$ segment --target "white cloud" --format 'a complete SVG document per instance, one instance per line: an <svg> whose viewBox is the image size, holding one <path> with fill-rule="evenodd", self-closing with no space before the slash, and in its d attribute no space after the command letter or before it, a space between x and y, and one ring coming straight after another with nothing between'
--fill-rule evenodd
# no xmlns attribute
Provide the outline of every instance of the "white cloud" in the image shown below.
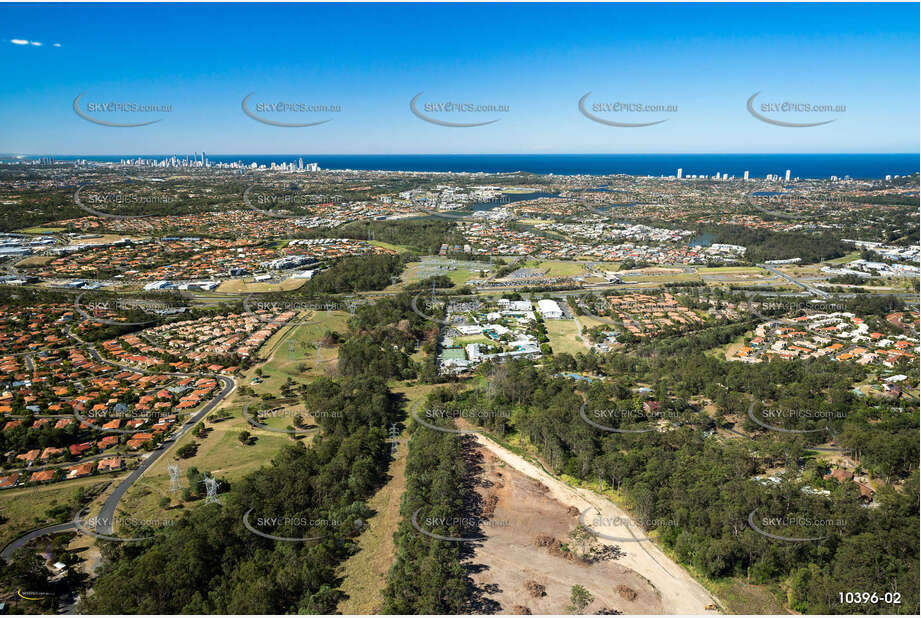
<svg viewBox="0 0 921 618"><path fill-rule="evenodd" d="M10 39L9 41L11 44L23 46L29 45L39 47L44 46L43 42L37 41L32 41L24 39ZM60 43L52 43L51 46L58 48L62 47Z"/></svg>

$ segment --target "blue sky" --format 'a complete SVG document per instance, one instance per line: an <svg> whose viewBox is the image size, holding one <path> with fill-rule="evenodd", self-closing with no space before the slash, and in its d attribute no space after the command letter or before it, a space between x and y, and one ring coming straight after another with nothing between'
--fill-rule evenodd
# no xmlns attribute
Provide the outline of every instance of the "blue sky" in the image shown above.
<svg viewBox="0 0 921 618"><path fill-rule="evenodd" d="M0 58L5 84L0 91L0 152L77 154L182 153L204 150L214 154L507 153L717 153L919 152L919 4L848 4L577 4L362 4L340 5L304 4L111 4L0 4ZM508 113L427 114L454 123L501 119L485 127L451 128L425 122L410 113L409 101L422 90L419 103L446 101L509 106ZM281 101L342 106L341 113L263 113L263 117L289 122L334 121L315 127L283 128L261 124L242 113L241 99L254 91L252 103ZM764 113L776 119L797 122L836 120L824 126L788 129L759 121L746 110L746 100L760 90L757 103L780 102L844 105L847 111L835 113ZM85 91L81 106L93 101L172 105L168 113L96 113L92 117L119 122L162 120L146 127L104 127L78 117L71 108L75 97ZM629 122L668 120L646 128L611 127L591 121L578 111L578 100L590 91L589 103L625 102L677 106L676 113L598 113L602 118Z"/></svg>

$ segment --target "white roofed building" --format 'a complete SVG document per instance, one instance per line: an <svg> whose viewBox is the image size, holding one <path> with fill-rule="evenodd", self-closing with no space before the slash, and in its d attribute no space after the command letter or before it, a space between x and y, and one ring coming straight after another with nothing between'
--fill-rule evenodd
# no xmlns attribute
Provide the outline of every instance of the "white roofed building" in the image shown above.
<svg viewBox="0 0 921 618"><path fill-rule="evenodd" d="M538 309L544 319L560 319L563 317L563 313L560 307L556 301L549 299L543 299L538 301Z"/></svg>

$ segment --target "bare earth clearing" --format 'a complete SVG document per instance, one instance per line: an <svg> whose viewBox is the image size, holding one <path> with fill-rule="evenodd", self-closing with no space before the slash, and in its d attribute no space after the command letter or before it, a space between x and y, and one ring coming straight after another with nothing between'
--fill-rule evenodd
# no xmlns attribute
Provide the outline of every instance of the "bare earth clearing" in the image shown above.
<svg viewBox="0 0 921 618"><path fill-rule="evenodd" d="M584 612L594 613L603 608L616 609L628 614L662 613L663 609L659 593L640 575L620 563L624 559L587 564L552 553L550 549L536 545L537 536L546 535L566 543L569 532L578 525L578 514L552 496L547 486L522 474L484 449L478 449L483 453L482 476L485 487L479 488L485 503L492 497L498 498L493 516L480 528L487 539L477 546L471 563L476 567L472 576L478 588L485 591L487 597L499 604L497 613L514 613L515 606L525 606L534 614L567 614L571 587L576 584L583 585L596 599ZM545 588L544 596L533 596L526 587L526 582L535 582ZM618 592L619 585L629 588L622 597Z"/></svg>
<svg viewBox="0 0 921 618"><path fill-rule="evenodd" d="M513 605L525 605L534 613L567 613L570 586L579 584L588 589L597 599L584 613L592 613L605 606L629 613L706 614L707 606L716 602L707 590L642 534L638 525L595 525L594 519L600 515L605 523L629 522L629 515L613 503L589 490L574 488L552 477L538 467L482 435L476 434L477 442L487 450L483 466L485 479L504 484L484 489L485 494L495 493L499 499L493 518L497 525L483 525L483 533L489 537L476 551L474 563L490 567L473 576L478 584L497 584L502 591L488 596L502 604L501 613L511 613ZM599 542L616 545L626 554L616 560L586 566L552 555L545 549L535 546L535 535L546 534L566 542L566 535L578 524L578 516L567 514L570 505L581 511L591 508L584 520L598 533L617 538L636 538L638 542L617 542L599 538ZM525 588L525 582L532 578L547 587L547 597L534 599ZM630 602L617 593L617 584L624 584L637 593L636 599ZM506 464L504 469L489 453ZM546 486L546 491L539 490L540 485Z"/></svg>

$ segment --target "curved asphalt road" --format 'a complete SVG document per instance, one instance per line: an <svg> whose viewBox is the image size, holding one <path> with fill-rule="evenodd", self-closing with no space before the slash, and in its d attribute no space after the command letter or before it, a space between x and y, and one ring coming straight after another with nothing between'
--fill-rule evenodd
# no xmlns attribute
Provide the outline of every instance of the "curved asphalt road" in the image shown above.
<svg viewBox="0 0 921 618"><path fill-rule="evenodd" d="M34 539L45 535L56 534L70 531L75 527L72 521L67 523L58 524L47 527L34 530L8 544L0 553L1 558L8 561L11 558L15 551Z"/></svg>
<svg viewBox="0 0 921 618"><path fill-rule="evenodd" d="M120 499L140 476L162 456L175 441L211 411L233 391L235 384L233 380L225 376L210 374L184 374L175 373L167 375L198 377L214 377L224 384L222 392L186 423L168 444L154 451L125 479L116 488L103 505L97 520L98 532L102 534L111 534L115 510ZM9 544L0 553L0 557L8 559L15 550L37 537L49 534L61 533L76 528L71 521L32 531ZM558 292L563 296L578 295L597 290L610 289L626 290L633 286L628 285L599 284L578 289ZM126 370L150 373L140 369L102 359L95 349L75 335L68 333L80 342L89 346L89 350L94 359ZM828 297L828 294L785 275L766 265L760 264L758 266L779 275L804 288L809 292L813 292L822 297ZM805 293L787 293L767 292L760 295L773 296L799 296ZM396 291L388 292L377 292L366 295L369 297L394 295L400 293ZM900 297L908 297L915 301L916 296L905 294L895 294ZM836 449L813 447L812 450L831 451ZM15 272L8 263L4 269ZM854 294L842 294L841 297L852 297ZM509 291L491 288L487 291Z"/></svg>
<svg viewBox="0 0 921 618"><path fill-rule="evenodd" d="M149 468L182 436L193 427L221 402L234 388L235 384L233 380L225 376L210 376L215 377L224 385L220 393L186 422L167 444L162 445L151 453L135 470L118 485L102 506L97 517L96 533L107 535L112 535L115 512L118 503L125 493L140 477Z"/></svg>
<svg viewBox="0 0 921 618"><path fill-rule="evenodd" d="M186 422L174 436L170 438L169 442L152 451L128 477L121 481L109 497L105 500L96 520L96 532L105 535L112 535L116 508L120 500L128 490L159 458L163 456L175 442L209 413L233 391L236 385L235 381L230 377L213 374L168 373L166 374L182 377L213 377L223 384L221 391L199 411ZM38 537L51 534L57 534L77 529L73 521L34 530L8 544L0 553L0 557L7 561L16 550ZM137 372L163 374L159 372L152 372L102 359L94 347L88 344L88 351L95 360L126 370ZM70 333L75 339L85 344L79 337Z"/></svg>

